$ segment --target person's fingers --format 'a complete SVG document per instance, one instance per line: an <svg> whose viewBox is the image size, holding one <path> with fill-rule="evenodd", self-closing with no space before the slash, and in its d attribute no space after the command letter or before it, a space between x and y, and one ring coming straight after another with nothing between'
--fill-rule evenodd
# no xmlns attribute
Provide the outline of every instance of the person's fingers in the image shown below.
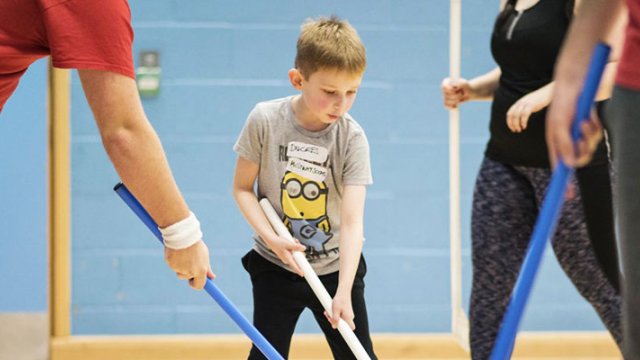
<svg viewBox="0 0 640 360"><path fill-rule="evenodd" d="M575 186L572 182L569 182L565 195L565 201L573 200L574 199L576 195Z"/></svg>
<svg viewBox="0 0 640 360"><path fill-rule="evenodd" d="M512 107L507 111L506 115L506 119L507 127L508 127L510 131L514 132L514 130L511 119L512 119L513 107Z"/></svg>
<svg viewBox="0 0 640 360"><path fill-rule="evenodd" d="M461 102L468 100L469 96L467 87L465 87L466 81L462 81L458 80L454 81L446 77L441 84L441 89L443 96L444 104L445 108L451 110L456 109Z"/></svg>
<svg viewBox="0 0 640 360"><path fill-rule="evenodd" d="M508 110L507 115L507 125L509 129L513 132L519 132L519 119L518 121L519 113L517 108L517 104L515 104Z"/></svg>
<svg viewBox="0 0 640 360"><path fill-rule="evenodd" d="M589 122L591 126L594 126L599 129L602 129L602 123L597 111L596 110L595 108L591 110Z"/></svg>
<svg viewBox="0 0 640 360"><path fill-rule="evenodd" d="M206 273L202 273L198 275L189 280L189 283L192 288L199 290L203 289L207 279Z"/></svg>
<svg viewBox="0 0 640 360"><path fill-rule="evenodd" d="M444 102L446 106L456 106L459 102L459 97L460 97L457 93L453 92L444 92L443 94Z"/></svg>
<svg viewBox="0 0 640 360"><path fill-rule="evenodd" d="M598 144L601 140L603 135L601 125L596 117L583 121L580 125L580 139L575 144L575 166L584 166L591 160L593 153L597 147Z"/></svg>
<svg viewBox="0 0 640 360"><path fill-rule="evenodd" d="M444 94L448 97L450 97L454 96L458 94L459 88L450 86L446 87L443 87L442 90Z"/></svg>
<svg viewBox="0 0 640 360"><path fill-rule="evenodd" d="M441 83L441 89L450 92L457 92L461 87L462 82L459 80L453 80L450 78L445 78Z"/></svg>
<svg viewBox="0 0 640 360"><path fill-rule="evenodd" d="M334 329L338 327L338 323L339 323L342 316L341 312L339 310L333 309L333 316L330 317L333 319L333 327Z"/></svg>
<svg viewBox="0 0 640 360"><path fill-rule="evenodd" d="M209 268L207 272L207 276L209 279L214 280L216 277L217 276L213 273L211 268Z"/></svg>
<svg viewBox="0 0 640 360"><path fill-rule="evenodd" d="M589 145L591 151L596 150L595 149L602 139L603 135L602 124L595 118L588 121L583 122L581 125L581 130L584 138L588 141Z"/></svg>
<svg viewBox="0 0 640 360"><path fill-rule="evenodd" d="M325 311L324 313L326 318L333 328L336 329L338 324L338 321L340 320L334 320L334 318L328 314L329 313Z"/></svg>
<svg viewBox="0 0 640 360"><path fill-rule="evenodd" d="M290 266L299 276L304 277L304 273L298 265L294 259L291 252L287 251L286 252L286 260L287 260L286 264Z"/></svg>
<svg viewBox="0 0 640 360"><path fill-rule="evenodd" d="M334 326L334 322L332 318L328 313L329 312L325 311L323 312L327 320L331 325L334 329L337 328L337 322Z"/></svg>
<svg viewBox="0 0 640 360"><path fill-rule="evenodd" d="M559 159L569 166L574 166L575 162L574 146L570 134L569 129L562 129L553 132L551 139L555 153L557 159Z"/></svg>
<svg viewBox="0 0 640 360"><path fill-rule="evenodd" d="M576 166L578 167L586 165L591 159L592 155L592 151L591 147L589 143L590 142L585 139L576 142L576 153L577 151L576 158L577 158L576 162Z"/></svg>
<svg viewBox="0 0 640 360"><path fill-rule="evenodd" d="M469 100L470 96L470 90L466 87L460 87L457 91L457 93L459 96L458 102L460 103Z"/></svg>
<svg viewBox="0 0 640 360"><path fill-rule="evenodd" d="M177 277L182 280L189 280L191 279L191 275L186 273L182 273L178 272L177 274L176 272Z"/></svg>
<svg viewBox="0 0 640 360"><path fill-rule="evenodd" d="M339 321L341 318L341 311L334 306L332 310L333 313L331 317L331 322L334 329L337 328Z"/></svg>
<svg viewBox="0 0 640 360"><path fill-rule="evenodd" d="M448 79L444 79L441 85L441 90L445 98L455 95L457 88L451 85L451 83Z"/></svg>
<svg viewBox="0 0 640 360"><path fill-rule="evenodd" d="M341 316L342 320L344 320L349 326L353 331L355 329L354 316L353 312L351 310L350 312L348 308L344 310L346 311L342 311Z"/></svg>
<svg viewBox="0 0 640 360"><path fill-rule="evenodd" d="M353 319L354 319L352 316L351 318L347 320L346 318L345 320L349 326L350 326L351 330L355 330L356 327Z"/></svg>
<svg viewBox="0 0 640 360"><path fill-rule="evenodd" d="M531 107L525 104L522 108L519 118L519 126L521 130L522 131L523 131L527 128L529 119L531 115L532 111L531 112Z"/></svg>

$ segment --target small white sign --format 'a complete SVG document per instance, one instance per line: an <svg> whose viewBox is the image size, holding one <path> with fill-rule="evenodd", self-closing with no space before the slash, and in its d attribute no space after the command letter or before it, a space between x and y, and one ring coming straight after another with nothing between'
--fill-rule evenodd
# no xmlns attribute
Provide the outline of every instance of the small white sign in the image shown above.
<svg viewBox="0 0 640 360"><path fill-rule="evenodd" d="M287 156L290 158L296 158L317 163L322 164L327 160L328 155L328 151L326 148L314 145L298 142L293 141L288 144L287 151Z"/></svg>
<svg viewBox="0 0 640 360"><path fill-rule="evenodd" d="M327 176L327 172L326 168L310 163L306 161L294 158L290 158L287 166L287 170L317 182L323 182Z"/></svg>

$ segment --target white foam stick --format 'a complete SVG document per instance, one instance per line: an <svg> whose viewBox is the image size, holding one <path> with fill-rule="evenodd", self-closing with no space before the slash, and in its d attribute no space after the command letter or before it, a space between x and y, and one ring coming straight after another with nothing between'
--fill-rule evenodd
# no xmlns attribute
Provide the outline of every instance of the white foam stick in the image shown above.
<svg viewBox="0 0 640 360"><path fill-rule="evenodd" d="M293 252L293 257L297 264L303 272L306 280L328 314L332 314L332 299L302 252ZM355 356L359 360L370 360L369 356L349 326L344 320L340 319L338 325L338 330ZM293 238L268 200L265 198L259 202L267 218L278 235L289 240L289 241L294 242Z"/></svg>

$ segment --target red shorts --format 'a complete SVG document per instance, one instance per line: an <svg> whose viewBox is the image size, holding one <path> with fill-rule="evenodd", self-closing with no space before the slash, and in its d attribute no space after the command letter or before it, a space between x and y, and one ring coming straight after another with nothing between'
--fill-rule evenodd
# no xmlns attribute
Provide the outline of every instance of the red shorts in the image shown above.
<svg viewBox="0 0 640 360"><path fill-rule="evenodd" d="M38 0L34 1L16 0L1 0L0 5L0 109L17 86L20 78L31 63L40 58L50 54L53 66L63 68L89 69L111 71L135 78L132 54L133 33L130 10L126 0Z"/></svg>

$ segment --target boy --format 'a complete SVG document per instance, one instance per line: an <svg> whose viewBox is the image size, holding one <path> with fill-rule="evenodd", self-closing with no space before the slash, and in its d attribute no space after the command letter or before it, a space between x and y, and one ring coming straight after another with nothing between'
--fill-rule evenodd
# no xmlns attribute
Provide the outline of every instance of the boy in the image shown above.
<svg viewBox="0 0 640 360"><path fill-rule="evenodd" d="M347 112L354 102L366 65L365 49L356 32L346 21L332 17L306 21L303 25L297 44L295 67L288 72L291 84L301 94L257 104L251 113L234 147L238 157L233 183L233 193L241 211L256 232L254 248L241 259L252 280L254 303L254 324L283 356L287 358L292 335L301 312L308 307L326 336L335 359L356 359L336 329L340 317L347 322L371 357L375 359L369 333L364 294L364 278L366 265L361 254L363 242L363 217L366 186L372 183L368 142L362 129ZM333 296L332 313L327 315L302 276L302 272L293 260L292 251L303 251L329 293ZM275 233L258 204L258 197L268 199L298 242L294 245ZM264 359L258 350L253 346L248 359ZM258 195L253 191L257 179Z"/></svg>

